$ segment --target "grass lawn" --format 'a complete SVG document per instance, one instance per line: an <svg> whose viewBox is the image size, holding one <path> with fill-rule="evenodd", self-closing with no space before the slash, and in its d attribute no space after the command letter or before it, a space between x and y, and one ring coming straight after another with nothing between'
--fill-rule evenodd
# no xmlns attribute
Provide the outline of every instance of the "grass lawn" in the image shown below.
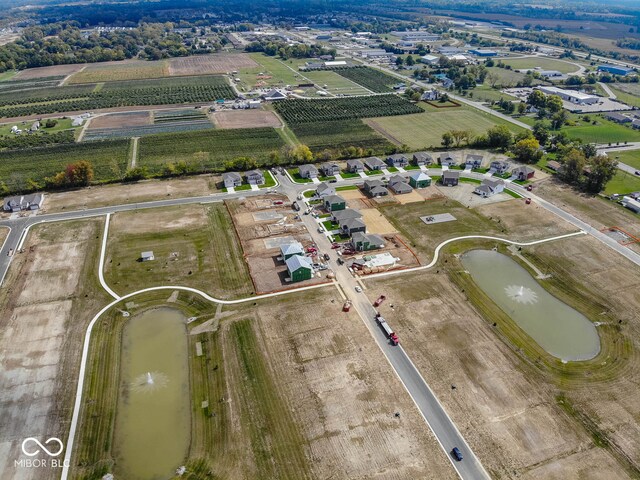
<svg viewBox="0 0 640 480"><path fill-rule="evenodd" d="M355 185L348 185L346 186L337 187L336 190L337 191L356 190L359 188Z"/></svg>
<svg viewBox="0 0 640 480"><path fill-rule="evenodd" d="M143 288L164 285L184 285L200 289L216 297L225 299L243 297L251 294L253 290L246 263L230 216L224 204L213 204L209 206L196 205L118 213L111 220L105 270L106 281L114 290L123 294ZM146 262L139 261L141 251L153 251L155 260Z"/></svg>
<svg viewBox="0 0 640 480"><path fill-rule="evenodd" d="M520 132L520 128L506 121L472 108L464 106L454 108L438 109L426 104L424 113L389 117L379 117L365 121L377 130L386 133L390 139L406 145L412 150L425 150L441 146L442 134L450 130L469 130L476 134L481 134L496 124L505 124L515 133Z"/></svg>
<svg viewBox="0 0 640 480"><path fill-rule="evenodd" d="M300 83L307 83L297 70L297 64L292 59L284 62L275 57L271 57L260 53L250 53L249 56L260 65L257 67L240 69L237 76L241 81L238 86L241 90L246 91L251 89L259 82L264 82L264 86L275 86L296 85ZM263 74L261 79L257 78L261 72ZM269 76L272 78L264 78Z"/></svg>
<svg viewBox="0 0 640 480"><path fill-rule="evenodd" d="M640 150L629 150L631 151L617 152L610 152L609 155L610 157L614 158L620 162L631 166L639 170L640 170Z"/></svg>
<svg viewBox="0 0 640 480"><path fill-rule="evenodd" d="M307 178L302 178L299 173L299 169L297 168L291 168L286 170L288 171L288 172L294 181L294 182L299 183L312 183L312 180Z"/></svg>
<svg viewBox="0 0 640 480"><path fill-rule="evenodd" d="M497 101L501 99L510 100L516 100L516 97L506 94L497 89L492 88L488 85L478 85L477 87L469 91L469 93L472 93L472 96L466 95L471 99L477 101L483 101L488 102L493 101Z"/></svg>
<svg viewBox="0 0 640 480"><path fill-rule="evenodd" d="M608 195L615 193L620 194L627 194L633 192L640 191L640 177L618 170L613 178L605 187L604 193Z"/></svg>
<svg viewBox="0 0 640 480"><path fill-rule="evenodd" d="M44 125L45 121L41 122L41 127L37 134L46 133L53 133L58 132L63 130L81 128L79 127L72 127L72 120L69 118L61 118L57 119L57 124L53 127L47 129ZM0 136L5 135L11 135L11 126L17 125L20 129L24 130L30 128L35 121L31 120L29 121L8 123L0 125Z"/></svg>
<svg viewBox="0 0 640 480"><path fill-rule="evenodd" d="M578 70L577 66L567 62L551 58L537 57L533 58L502 59L501 60L504 64L512 66L513 69L532 69L536 67L539 67L544 70L556 70L562 73L571 73Z"/></svg>
<svg viewBox="0 0 640 480"><path fill-rule="evenodd" d="M581 139L584 143L600 143L604 144L609 143L640 141L640 132L624 125L621 125L598 116L590 115L591 118L597 120L598 125L593 125L585 122L581 122L576 126L566 126L562 128L571 138ZM570 117L575 120L576 116Z"/></svg>
<svg viewBox="0 0 640 480"><path fill-rule="evenodd" d="M504 87L513 87L519 82L525 78L525 74L520 73L513 70L509 70L504 68L494 67L490 67L486 69L491 73L497 75L498 79L496 85ZM541 82L533 82L537 84Z"/></svg>
<svg viewBox="0 0 640 480"><path fill-rule="evenodd" d="M0 81L5 81L10 79L14 77L18 72L15 70L10 70L8 71L7 71L0 73Z"/></svg>
<svg viewBox="0 0 640 480"><path fill-rule="evenodd" d="M353 173L345 171L341 171L340 174L343 179L354 178L361 176L357 173Z"/></svg>
<svg viewBox="0 0 640 480"><path fill-rule="evenodd" d="M364 172L366 173L365 174L369 176L381 175L384 173L380 170L368 170Z"/></svg>
<svg viewBox="0 0 640 480"><path fill-rule="evenodd" d="M629 93L628 91L624 91L620 89L615 87L616 84L610 84L609 86L618 99L627 104L633 106L640 108L640 93L638 94ZM626 84L623 88L627 88Z"/></svg>
<svg viewBox="0 0 640 480"><path fill-rule="evenodd" d="M276 185L276 182L272 175L270 171L264 171L264 173L265 183L258 188L268 188L272 187Z"/></svg>
<svg viewBox="0 0 640 480"><path fill-rule="evenodd" d="M304 76L317 84L321 88L334 95L342 94L347 95L363 95L370 94L370 91L356 83L332 71L311 71L309 72L303 72Z"/></svg>

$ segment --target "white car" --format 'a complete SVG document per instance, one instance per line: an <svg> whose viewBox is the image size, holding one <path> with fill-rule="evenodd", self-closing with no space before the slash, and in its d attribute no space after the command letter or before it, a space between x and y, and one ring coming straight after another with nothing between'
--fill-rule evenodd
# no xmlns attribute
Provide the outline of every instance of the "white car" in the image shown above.
<svg viewBox="0 0 640 480"><path fill-rule="evenodd" d="M355 289L355 290L357 293L361 293L362 292L362 288L360 286L356 286Z"/></svg>

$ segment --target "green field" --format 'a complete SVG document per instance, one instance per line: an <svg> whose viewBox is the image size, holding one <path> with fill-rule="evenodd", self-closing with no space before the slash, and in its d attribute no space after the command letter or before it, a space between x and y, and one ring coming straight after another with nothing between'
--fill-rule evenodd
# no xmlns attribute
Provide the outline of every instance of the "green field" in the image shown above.
<svg viewBox="0 0 640 480"><path fill-rule="evenodd" d="M510 100L517 100L517 98L502 92L498 89L491 88L489 85L479 85L474 88L469 92L472 93L471 99L475 101L482 101L486 102L497 101L501 99Z"/></svg>
<svg viewBox="0 0 640 480"><path fill-rule="evenodd" d="M42 121L40 130L38 130L37 134L52 133L70 129L76 129L80 127L72 127L72 120L69 118L58 118L56 126L49 128L45 128L44 125L46 121ZM33 119L29 121L21 122L14 122L0 125L0 136L7 135L11 135L11 129L15 124L20 129L29 129L34 122Z"/></svg>
<svg viewBox="0 0 640 480"><path fill-rule="evenodd" d="M640 141L640 131L634 129L630 127L607 120L600 116L589 115L592 120L597 120L597 126L587 122L581 121L579 117L572 115L570 119L577 122L577 126L566 126L561 129L568 134L570 138L580 139L586 143L597 143L602 144L624 142L635 142Z"/></svg>
<svg viewBox="0 0 640 480"><path fill-rule="evenodd" d="M543 70L555 70L565 74L574 72L578 70L577 66L567 62L551 58L539 57L532 58L500 59L504 64L509 65L514 69L532 69L539 67Z"/></svg>
<svg viewBox="0 0 640 480"><path fill-rule="evenodd" d="M147 167L152 174L158 174L162 172L165 165L171 163L186 162L190 170L196 172L218 172L225 171L225 162L241 157L250 157L256 159L259 165L265 162L269 153L284 146L284 141L274 128L253 128L251 129L239 129L204 131L156 135L152 135L141 138L139 142L138 165Z"/></svg>
<svg viewBox="0 0 640 480"><path fill-rule="evenodd" d="M167 77L169 73L168 60L164 59L156 61L137 60L121 62L110 62L89 64L82 70L71 76L67 83L69 84L90 83L106 82L122 80L128 80L145 79Z"/></svg>
<svg viewBox="0 0 640 480"><path fill-rule="evenodd" d="M8 71L7 71L0 73L0 81L4 81L9 80L15 76L18 72L15 70L10 70Z"/></svg>
<svg viewBox="0 0 640 480"><path fill-rule="evenodd" d="M143 288L166 285L184 285L202 290L217 298L228 299L243 297L253 294L253 288L241 247L235 231L231 217L223 203L217 203L209 206L193 205L119 213L114 216L110 230L105 273L106 282L117 292L123 295ZM141 251L154 251L154 262L145 263L139 261ZM143 226L138 233L131 225ZM198 223L198 228L194 228L194 223ZM182 228L181 220L186 225Z"/></svg>
<svg viewBox="0 0 640 480"><path fill-rule="evenodd" d="M625 91L615 86L623 84L611 84L609 86L612 91L616 95L619 100L629 105L640 108L640 90L639 88L638 93L634 93L634 89L628 88L628 86L637 84L624 84Z"/></svg>
<svg viewBox="0 0 640 480"><path fill-rule="evenodd" d="M464 106L453 108L440 109L430 106L425 106L426 111L418 114L395 117L386 117L374 118L366 121L377 130L386 133L390 139L398 143L407 145L411 150L429 149L441 146L442 134L450 130L468 130L476 134L481 134L491 127L497 124L507 125L515 134L522 129L506 121L481 111Z"/></svg>
<svg viewBox="0 0 640 480"><path fill-rule="evenodd" d="M629 150L631 151L617 152L609 152L609 157L614 158L620 162L631 166L639 170L640 170L640 150Z"/></svg>
<svg viewBox="0 0 640 480"><path fill-rule="evenodd" d="M333 95L365 95L371 92L365 88L333 71L323 70L321 71L316 71L304 72L305 76L317 84L319 87Z"/></svg>
<svg viewBox="0 0 640 480"><path fill-rule="evenodd" d="M262 86L276 86L283 87L286 85L296 85L307 82L297 70L297 66L300 61L299 59L283 61L260 53L250 53L249 56L260 65L258 67L250 68L241 68L236 76L242 81L237 85L240 91L247 91L253 89L259 82L263 82ZM260 72L264 76L271 76L271 78L257 79Z"/></svg>
<svg viewBox="0 0 640 480"><path fill-rule="evenodd" d="M504 68L494 67L490 67L486 70L491 74L495 75L499 78L495 86L509 87L513 87L524 79L525 74L520 73L513 70L509 70ZM490 87L491 86L490 79L487 79L485 83ZM539 84L539 81L535 81L534 84Z"/></svg>
<svg viewBox="0 0 640 480"><path fill-rule="evenodd" d="M398 83L397 79L378 70L367 67L354 67L352 68L344 68L335 70L338 74L360 85L375 93L385 93L393 91L392 86Z"/></svg>
<svg viewBox="0 0 640 480"><path fill-rule="evenodd" d="M618 170L613 178L605 187L604 193L608 195L616 193L619 194L625 194L640 191L640 177Z"/></svg>
<svg viewBox="0 0 640 480"><path fill-rule="evenodd" d="M42 188L44 179L64 170L66 165L82 160L88 160L93 164L95 176L93 181L97 182L121 179L126 170L129 156L129 140L112 140L114 141L91 142L79 144L69 144L38 148L22 151L16 151L2 152L0 166L0 180L6 184L10 191L24 191ZM30 185L30 181L36 182L37 185Z"/></svg>
<svg viewBox="0 0 640 480"><path fill-rule="evenodd" d="M393 145L386 139L361 120L347 120L345 121L323 122L318 122L298 124L293 126L292 130L296 135L300 142L307 145L315 152L327 149L340 155L340 151L352 146L357 148L372 149L376 152L384 152Z"/></svg>

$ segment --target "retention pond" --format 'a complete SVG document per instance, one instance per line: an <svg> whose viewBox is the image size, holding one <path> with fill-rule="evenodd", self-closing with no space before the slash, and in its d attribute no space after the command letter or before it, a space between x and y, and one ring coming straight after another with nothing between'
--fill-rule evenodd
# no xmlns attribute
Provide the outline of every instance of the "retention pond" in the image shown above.
<svg viewBox="0 0 640 480"><path fill-rule="evenodd" d="M183 464L188 452L190 437L190 409L187 341L184 315L176 309L160 308L147 311L128 320L123 331L121 358L121 378L114 440L115 472L118 477L130 480L156 480L172 478L176 469Z"/></svg>
<svg viewBox="0 0 640 480"><path fill-rule="evenodd" d="M511 258L495 251L483 250L473 250L464 254L461 259L464 267L471 275L476 284L535 341L547 352L564 361L580 361L594 358L600 352L600 340L595 325L582 314L547 292L527 271Z"/></svg>

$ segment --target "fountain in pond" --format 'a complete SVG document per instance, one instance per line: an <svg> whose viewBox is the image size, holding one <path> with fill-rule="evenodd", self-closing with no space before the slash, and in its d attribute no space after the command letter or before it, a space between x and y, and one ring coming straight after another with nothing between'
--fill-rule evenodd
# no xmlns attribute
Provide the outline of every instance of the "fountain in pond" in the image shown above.
<svg viewBox="0 0 640 480"><path fill-rule="evenodd" d="M168 379L166 375L160 372L147 372L137 376L131 384L131 390L135 392L147 393L155 391L167 385Z"/></svg>
<svg viewBox="0 0 640 480"><path fill-rule="evenodd" d="M527 287L514 285L510 285L505 287L505 291L508 297L520 304L532 304L538 301L537 293Z"/></svg>

